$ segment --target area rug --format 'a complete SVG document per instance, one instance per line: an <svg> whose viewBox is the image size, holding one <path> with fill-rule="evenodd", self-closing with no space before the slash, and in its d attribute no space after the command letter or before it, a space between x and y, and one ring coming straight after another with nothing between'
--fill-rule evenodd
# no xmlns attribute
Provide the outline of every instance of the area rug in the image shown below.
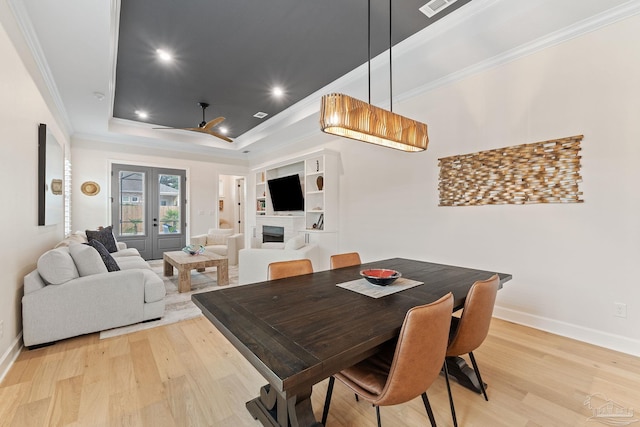
<svg viewBox="0 0 640 427"><path fill-rule="evenodd" d="M100 332L100 339L104 339L173 323L197 317L202 315L201 311L191 300L191 296L198 293L225 289L229 287L238 286L238 266L229 266L229 285L225 286L217 286L216 269L210 268L201 273L194 270L191 271L191 292L178 293L178 278L177 271L174 270L174 276L166 277L163 274L163 260L153 260L148 263L154 272L163 280L166 289L165 306L165 315L160 319L107 330Z"/></svg>

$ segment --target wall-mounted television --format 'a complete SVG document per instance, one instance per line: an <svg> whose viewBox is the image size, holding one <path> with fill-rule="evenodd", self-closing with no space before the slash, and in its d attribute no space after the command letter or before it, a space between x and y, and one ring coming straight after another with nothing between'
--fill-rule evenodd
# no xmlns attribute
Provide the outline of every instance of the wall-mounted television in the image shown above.
<svg viewBox="0 0 640 427"><path fill-rule="evenodd" d="M267 182L274 212L291 211L304 211L304 197L302 191L299 174L270 179Z"/></svg>

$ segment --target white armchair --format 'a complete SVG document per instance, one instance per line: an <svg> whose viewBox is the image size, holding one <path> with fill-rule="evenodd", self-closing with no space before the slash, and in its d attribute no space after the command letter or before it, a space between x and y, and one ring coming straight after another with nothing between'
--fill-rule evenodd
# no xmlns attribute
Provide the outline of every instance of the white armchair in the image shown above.
<svg viewBox="0 0 640 427"><path fill-rule="evenodd" d="M265 281L267 280L268 265L273 262L284 261L307 258L311 260L313 267L320 265L320 250L318 246L314 244L305 244L302 235L292 239L285 244L283 248L250 248L239 250L239 284L244 284Z"/></svg>
<svg viewBox="0 0 640 427"><path fill-rule="evenodd" d="M207 234L196 235L191 237L190 243L194 245L200 245L204 246L206 250L213 252L219 255L227 257L229 265L238 265L238 254L240 250L244 248L244 235L241 233L234 234L233 229L212 229L214 228L208 230Z"/></svg>

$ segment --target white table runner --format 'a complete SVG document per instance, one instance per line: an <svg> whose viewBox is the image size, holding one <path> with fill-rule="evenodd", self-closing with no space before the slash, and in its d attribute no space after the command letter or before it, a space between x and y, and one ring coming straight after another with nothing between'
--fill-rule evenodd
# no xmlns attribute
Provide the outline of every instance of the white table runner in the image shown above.
<svg viewBox="0 0 640 427"><path fill-rule="evenodd" d="M390 285L386 286L373 285L363 278L337 284L336 286L355 292L374 298L378 298L398 292L423 284L423 282L413 280L402 277L399 278Z"/></svg>

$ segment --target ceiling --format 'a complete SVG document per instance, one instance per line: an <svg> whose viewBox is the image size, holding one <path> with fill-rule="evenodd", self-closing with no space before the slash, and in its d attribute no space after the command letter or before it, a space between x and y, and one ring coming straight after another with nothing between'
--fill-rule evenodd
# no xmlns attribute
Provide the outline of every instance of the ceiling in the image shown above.
<svg viewBox="0 0 640 427"><path fill-rule="evenodd" d="M78 140L91 140L240 158L272 149L275 144L293 143L300 135L321 134L318 125L319 97L330 91L338 91L367 100L367 2L332 0L302 2L298 0L249 1L169 0L102 1L68 0L47 3L40 0L6 0L43 78L40 86L49 93L45 98L56 112L67 134ZM428 0L405 0L393 2L393 106L412 95L514 57L519 52L532 52L553 43L547 40L564 39L639 11L639 0L537 0L459 0L431 20L418 10ZM375 57L388 48L388 1L372 0L372 103L385 106L389 99L388 53ZM153 129L157 127L195 127L202 119L199 101L209 102L205 120L223 115L233 144L195 132ZM168 64L157 59L157 48L171 53L174 59ZM278 85L285 91L281 98L272 97L271 90ZM147 111L149 118L141 120L134 111ZM256 111L269 114L264 120L252 117Z"/></svg>
<svg viewBox="0 0 640 427"><path fill-rule="evenodd" d="M229 137L236 138L313 93L367 61L367 1L324 0L320 1L276 0L268 1L236 0L231 2L203 0L182 2L150 0L135 0L121 3L113 116L118 118L140 121L134 111L149 112L148 122L174 127L196 126L201 120L200 100L211 104L207 111L207 120L220 116L226 117L224 124L229 130ZM418 10L427 0L403 0L392 3L392 35L394 44L405 39L470 0L459 0L430 19ZM372 56L376 56L389 47L389 0L372 0L371 5L371 28ZM160 61L155 53L157 49L172 53L173 59L167 62ZM272 94L273 87L280 87L285 93L279 98ZM268 113L264 119L253 117L257 112Z"/></svg>

